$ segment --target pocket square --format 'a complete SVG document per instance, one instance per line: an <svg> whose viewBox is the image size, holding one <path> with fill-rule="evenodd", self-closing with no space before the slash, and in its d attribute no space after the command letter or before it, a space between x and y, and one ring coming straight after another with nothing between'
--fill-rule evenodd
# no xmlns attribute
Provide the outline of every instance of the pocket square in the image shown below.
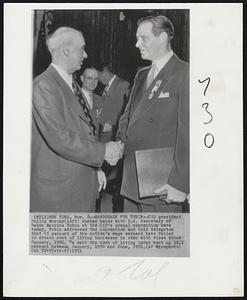
<svg viewBox="0 0 247 300"><path fill-rule="evenodd" d="M170 97L169 92L161 92L159 96L157 97L160 98L169 98Z"/></svg>

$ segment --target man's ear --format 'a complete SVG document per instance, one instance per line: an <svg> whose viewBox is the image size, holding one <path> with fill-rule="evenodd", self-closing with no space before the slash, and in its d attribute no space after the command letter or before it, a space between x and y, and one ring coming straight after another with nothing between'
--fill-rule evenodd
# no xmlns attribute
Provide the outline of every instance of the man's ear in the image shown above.
<svg viewBox="0 0 247 300"><path fill-rule="evenodd" d="M165 32L161 32L159 36L159 38L162 40L160 41L167 42L168 40L168 34Z"/></svg>
<svg viewBox="0 0 247 300"><path fill-rule="evenodd" d="M71 49L69 45L65 44L63 44L62 47L62 51L63 53L66 57L70 55Z"/></svg>
<svg viewBox="0 0 247 300"><path fill-rule="evenodd" d="M84 80L84 76L82 75L81 74L80 78L83 83Z"/></svg>

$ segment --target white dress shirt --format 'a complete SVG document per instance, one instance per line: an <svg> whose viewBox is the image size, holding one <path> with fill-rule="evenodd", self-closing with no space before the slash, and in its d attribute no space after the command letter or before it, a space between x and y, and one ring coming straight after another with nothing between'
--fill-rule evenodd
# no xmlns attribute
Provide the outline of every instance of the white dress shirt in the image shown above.
<svg viewBox="0 0 247 300"><path fill-rule="evenodd" d="M114 80L115 80L116 76L115 74L108 83L107 86L106 86L104 91L107 92L109 89Z"/></svg>
<svg viewBox="0 0 247 300"><path fill-rule="evenodd" d="M72 75L67 73L66 71L65 71L59 66L53 63L50 64L57 70L57 71L62 78L70 88L73 92L74 93L72 85Z"/></svg>
<svg viewBox="0 0 247 300"><path fill-rule="evenodd" d="M152 62L152 65L155 65L154 78L157 77L157 76L161 70L167 63L173 55L174 53L172 49L171 51L164 56L158 60Z"/></svg>
<svg viewBox="0 0 247 300"><path fill-rule="evenodd" d="M91 92L87 90L82 87L81 89L82 89L83 94L84 94L87 101L88 106L92 109L93 105L92 92Z"/></svg>

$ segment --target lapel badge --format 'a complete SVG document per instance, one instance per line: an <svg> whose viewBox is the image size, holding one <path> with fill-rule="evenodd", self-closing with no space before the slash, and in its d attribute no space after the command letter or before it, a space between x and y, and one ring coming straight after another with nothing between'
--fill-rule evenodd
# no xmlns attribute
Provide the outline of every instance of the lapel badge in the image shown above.
<svg viewBox="0 0 247 300"><path fill-rule="evenodd" d="M162 83L162 80L157 80L155 84L148 97L148 100L151 100L155 94L158 90Z"/></svg>
<svg viewBox="0 0 247 300"><path fill-rule="evenodd" d="M170 97L169 92L164 92L162 91L158 97L159 98L169 98Z"/></svg>
<svg viewBox="0 0 247 300"><path fill-rule="evenodd" d="M99 118L102 112L102 108L95 107L97 108L95 108L96 118Z"/></svg>

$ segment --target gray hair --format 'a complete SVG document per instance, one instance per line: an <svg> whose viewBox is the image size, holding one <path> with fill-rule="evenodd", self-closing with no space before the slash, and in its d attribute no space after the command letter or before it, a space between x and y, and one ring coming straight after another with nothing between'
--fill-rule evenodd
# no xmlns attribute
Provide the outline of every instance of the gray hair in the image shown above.
<svg viewBox="0 0 247 300"><path fill-rule="evenodd" d="M157 15L159 16L149 16L139 19L137 23L138 26L144 23L145 23L149 22L153 24L153 28L152 31L155 36L161 35L159 34L162 32L166 32L170 40L174 37L174 27L171 21L166 17L162 15Z"/></svg>
<svg viewBox="0 0 247 300"><path fill-rule="evenodd" d="M67 44L74 44L75 42L75 38L80 36L83 37L81 32L72 28L68 27L60 27L52 34L47 38L46 42L48 49L51 54L53 53L62 46L62 44L66 43Z"/></svg>

